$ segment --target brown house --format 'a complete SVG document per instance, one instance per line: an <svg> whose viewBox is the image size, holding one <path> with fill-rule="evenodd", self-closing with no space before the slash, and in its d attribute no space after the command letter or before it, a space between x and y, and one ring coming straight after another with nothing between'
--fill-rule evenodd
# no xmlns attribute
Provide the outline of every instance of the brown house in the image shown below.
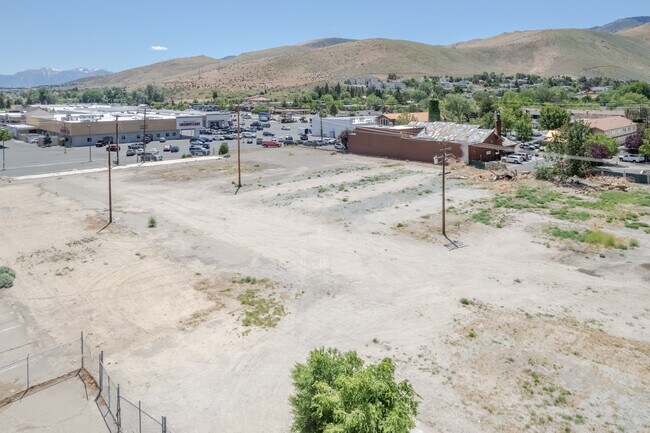
<svg viewBox="0 0 650 433"><path fill-rule="evenodd" d="M393 126L397 120L403 113L385 113L378 116L377 119L377 124L381 126ZM407 113L411 119L415 119L415 121L420 122L427 122L429 114L428 112L416 112L414 113Z"/></svg>
<svg viewBox="0 0 650 433"><path fill-rule="evenodd" d="M348 149L351 153L363 155L385 157L397 159L427 162L432 162L433 158L442 154L445 148L458 159L468 163L472 161L490 161L499 160L503 155L514 151L514 143L505 140L496 134L495 130L481 129L477 125L459 124L448 122L415 122L408 125L390 128L370 127L360 127L348 136Z"/></svg>

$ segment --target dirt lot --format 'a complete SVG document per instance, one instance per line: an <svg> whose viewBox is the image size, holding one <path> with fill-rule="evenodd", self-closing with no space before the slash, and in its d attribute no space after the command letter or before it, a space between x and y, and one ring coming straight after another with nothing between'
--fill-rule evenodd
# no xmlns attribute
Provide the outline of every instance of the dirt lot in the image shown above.
<svg viewBox="0 0 650 433"><path fill-rule="evenodd" d="M450 250L440 232L440 167L336 154L309 149L283 148L246 153L242 189L236 189L235 160L163 167L150 167L114 172L114 224L99 232L107 218L105 173L1 183L0 263L14 267L18 274L14 287L0 292L0 299L30 318L33 338L49 343L74 339L81 329L103 351L126 396L144 402L150 412L166 415L173 432L287 432L290 427L290 369L313 348L326 345L355 351L372 362L389 355L397 361L399 377L409 379L422 399L418 421L425 432L650 432L650 301L650 236L648 229L650 206L643 201L609 206L595 192L558 189L557 195L547 196L552 187L532 180L499 183L483 182L471 170L456 168L450 176L448 233L463 246ZM587 229L615 234L611 249L591 242L579 232ZM583 212L581 200L596 203ZM151 216L157 221L155 228L147 228Z"/></svg>

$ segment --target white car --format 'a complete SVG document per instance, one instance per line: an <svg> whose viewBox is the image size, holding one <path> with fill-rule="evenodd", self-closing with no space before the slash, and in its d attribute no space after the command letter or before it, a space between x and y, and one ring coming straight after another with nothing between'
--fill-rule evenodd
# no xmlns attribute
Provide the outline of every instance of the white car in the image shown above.
<svg viewBox="0 0 650 433"><path fill-rule="evenodd" d="M287 130L287 131L291 129L289 128L291 127L285 125L281 126L281 130Z"/></svg>
<svg viewBox="0 0 650 433"><path fill-rule="evenodd" d="M523 157L518 155L509 155L505 157L505 162L508 163L521 164L525 161Z"/></svg>
<svg viewBox="0 0 650 433"><path fill-rule="evenodd" d="M621 154L623 155L619 155L619 160L625 162L631 162L640 163L645 161L645 157L643 155L627 154Z"/></svg>

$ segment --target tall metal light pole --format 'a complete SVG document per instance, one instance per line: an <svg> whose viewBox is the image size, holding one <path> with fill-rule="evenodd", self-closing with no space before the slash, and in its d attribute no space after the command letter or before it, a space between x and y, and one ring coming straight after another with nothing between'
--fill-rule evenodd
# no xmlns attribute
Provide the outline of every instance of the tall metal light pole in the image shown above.
<svg viewBox="0 0 650 433"><path fill-rule="evenodd" d="M241 156L240 147L240 104L238 101L237 108L237 151L238 173L238 188L242 188L241 179L241 167L240 154Z"/></svg>
<svg viewBox="0 0 650 433"><path fill-rule="evenodd" d="M108 152L108 184L109 182L108 188L109 210L109 224L112 223L112 185L111 174L112 170L111 163L111 148L110 143L107 148ZM117 123L116 125L116 134L117 132Z"/></svg>
<svg viewBox="0 0 650 433"><path fill-rule="evenodd" d="M146 113L147 109L146 104L144 108L143 127L143 137L142 141L143 145L142 162L145 162L144 153L146 150Z"/></svg>
<svg viewBox="0 0 650 433"><path fill-rule="evenodd" d="M92 138L91 141L89 143L89 162L92 162L92 146L93 148ZM90 132L91 128L89 124L87 125L89 138L91 138L91 134Z"/></svg>
<svg viewBox="0 0 650 433"><path fill-rule="evenodd" d="M120 165L119 160L119 153L120 149L119 142L119 131L118 133L119 118L120 116L116 114L117 115L114 115L116 121L115 125L116 141L115 139L116 145L116 149L117 156L116 163L118 166Z"/></svg>

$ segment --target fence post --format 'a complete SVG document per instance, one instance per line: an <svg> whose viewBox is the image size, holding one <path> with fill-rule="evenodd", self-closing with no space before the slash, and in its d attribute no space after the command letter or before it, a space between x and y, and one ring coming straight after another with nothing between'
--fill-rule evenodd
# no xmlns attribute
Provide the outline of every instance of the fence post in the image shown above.
<svg viewBox="0 0 650 433"><path fill-rule="evenodd" d="M29 355L28 353L26 360L26 364L27 374L26 379L27 377L27 389L31 388L30 387L30 382L29 365Z"/></svg>
<svg viewBox="0 0 650 433"><path fill-rule="evenodd" d="M142 413L141 406L141 402L139 399L138 404L138 409L139 427L139 433L143 432L142 431L141 414Z"/></svg>
<svg viewBox="0 0 650 433"><path fill-rule="evenodd" d="M117 421L118 433L121 431L121 423L120 394L120 386L118 383L117 388L117 397L116 402L117 400L116 417Z"/></svg>
<svg viewBox="0 0 650 433"><path fill-rule="evenodd" d="M84 344L83 331L81 331L81 335L80 339L81 343L81 367L83 370L84 366Z"/></svg>
<svg viewBox="0 0 650 433"><path fill-rule="evenodd" d="M103 390L103 351L100 351L99 358L99 393L102 394Z"/></svg>
<svg viewBox="0 0 650 433"><path fill-rule="evenodd" d="M166 418L165 416L162 416L162 433L167 433Z"/></svg>

